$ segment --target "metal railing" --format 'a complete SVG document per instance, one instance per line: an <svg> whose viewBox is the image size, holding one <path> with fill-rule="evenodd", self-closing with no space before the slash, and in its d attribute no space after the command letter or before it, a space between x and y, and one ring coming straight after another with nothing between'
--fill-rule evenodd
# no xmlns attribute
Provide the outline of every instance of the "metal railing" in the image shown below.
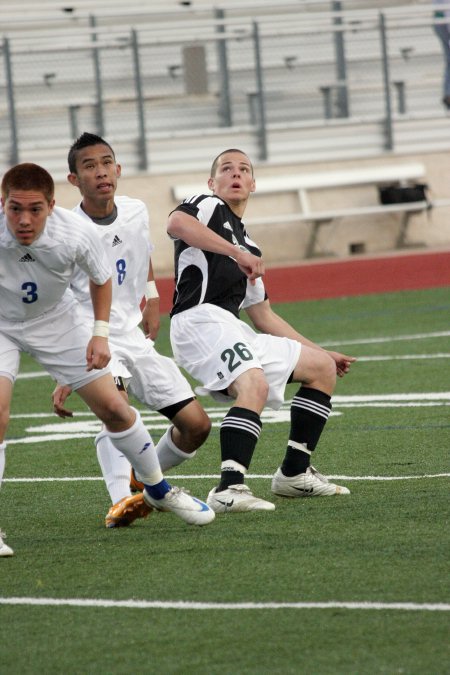
<svg viewBox="0 0 450 675"><path fill-rule="evenodd" d="M271 137L275 128L292 125L323 124L380 121L385 152L396 150L396 120L444 113L440 107L443 65L440 47L432 29L434 20L429 4L382 10L369 9L344 10L342 0L332 0L327 11L316 12L286 11L275 14L264 13L259 16L229 16L226 9L216 9L211 17L185 17L178 22L164 20L147 22L143 17L138 25L127 25L122 15L115 24L90 15L88 25L12 32L3 36L0 53L4 94L0 99L0 169L36 154L63 158L71 141L84 130L94 131L115 141L131 144L135 171L159 171L159 166L152 153L157 141L171 142L180 133L191 134L194 157L197 138L209 130L226 130L230 138L242 130L253 136L259 161L271 160Z"/></svg>

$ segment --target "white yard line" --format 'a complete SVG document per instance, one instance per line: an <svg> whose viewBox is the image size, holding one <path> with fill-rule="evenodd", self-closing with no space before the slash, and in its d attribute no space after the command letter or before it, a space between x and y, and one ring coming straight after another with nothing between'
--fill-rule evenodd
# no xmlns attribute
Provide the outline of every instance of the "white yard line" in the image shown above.
<svg viewBox="0 0 450 675"><path fill-rule="evenodd" d="M0 597L0 604L7 605L46 606L63 606L92 608L164 609L187 610L256 610L279 609L336 609L359 610L380 610L444 612L450 611L450 604L446 603L385 602L353 601L299 602L232 602L228 603L220 602L163 601L129 600L109 600L66 598L68 599L52 598L12 597Z"/></svg>
<svg viewBox="0 0 450 675"><path fill-rule="evenodd" d="M356 405L359 403L365 403L377 405L381 402L388 402L393 404L406 403L412 403L416 405L423 405L424 402L429 403L445 404L450 401L450 391L443 391L441 392L427 392L407 393L348 395L333 395L333 406L340 405ZM14 413L10 415L10 419L43 419L48 418L54 420L55 424L66 425L74 424L72 420L88 417L94 419L95 415L89 410L74 412L74 419L60 421L55 414L51 411L39 413ZM165 420L164 428L167 428L167 422L163 416L156 412L146 409L140 410L141 416L147 419L161 419ZM226 405L221 406L215 405L204 407L210 416L222 415ZM284 409L289 409L291 401L287 399L283 405ZM263 416L266 414L272 415L273 411L265 410Z"/></svg>
<svg viewBox="0 0 450 675"><path fill-rule="evenodd" d="M424 360L437 359L450 358L450 352L448 353L420 354L394 355L386 355L364 356L358 356L357 359L358 362L368 362L385 361L408 360Z"/></svg>
<svg viewBox="0 0 450 675"><path fill-rule="evenodd" d="M427 339L431 338L450 337L450 331L438 331L436 332L422 333L402 335L392 336L382 336L374 338L360 338L349 340L333 341L320 343L323 346L328 346L332 345L334 346L347 345L370 344L377 344L389 342L411 340Z"/></svg>
<svg viewBox="0 0 450 675"><path fill-rule="evenodd" d="M357 359L360 362L383 361L408 360L433 359L437 359L450 358L450 353L442 352L436 353L417 354L397 355L364 356L358 356ZM35 372L23 373L18 374L17 379L33 379L43 377L50 377L46 371L39 371ZM368 341L351 341L347 342L322 343L322 347L356 344L364 344ZM396 339L394 338L390 338L386 339L377 339L376 342L390 342ZM408 339L406 338L396 338L399 339Z"/></svg>
<svg viewBox="0 0 450 675"><path fill-rule="evenodd" d="M445 337L450 337L450 331L436 331L438 332L421 333L404 335L390 336L382 336L374 338L361 338L341 341L323 342L321 346L331 346L367 344L377 344L388 343L396 341L415 340ZM360 357L359 360L386 360L400 358L410 359L427 358L448 358L449 354L438 353L434 355L416 355L400 357ZM37 372L19 373L17 379L29 379L41 377L50 377L45 371L35 371Z"/></svg>
<svg viewBox="0 0 450 675"><path fill-rule="evenodd" d="M337 475L328 475L327 477L334 480L361 481L389 481L429 479L450 477L450 473L437 473L435 474L407 475L403 476L359 476ZM102 476L78 476L76 477L32 477L10 478L4 478L2 482L19 483L59 482L103 481ZM185 475L170 475L170 481L181 480L216 479L220 478L220 474L187 474ZM272 474L246 474L246 479L272 479Z"/></svg>

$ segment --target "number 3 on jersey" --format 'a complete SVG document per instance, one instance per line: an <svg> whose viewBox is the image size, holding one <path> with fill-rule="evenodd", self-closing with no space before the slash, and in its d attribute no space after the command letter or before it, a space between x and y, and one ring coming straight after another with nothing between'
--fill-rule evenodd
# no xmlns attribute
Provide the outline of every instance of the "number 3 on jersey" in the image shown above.
<svg viewBox="0 0 450 675"><path fill-rule="evenodd" d="M127 273L126 270L126 261L123 259L118 259L116 262L117 278L117 282L119 286L122 284L125 278Z"/></svg>
<svg viewBox="0 0 450 675"><path fill-rule="evenodd" d="M37 286L36 283L29 281L31 282L24 282L21 287L21 288L25 293L24 297L22 297L22 302L27 303L25 304L30 304L38 300Z"/></svg>

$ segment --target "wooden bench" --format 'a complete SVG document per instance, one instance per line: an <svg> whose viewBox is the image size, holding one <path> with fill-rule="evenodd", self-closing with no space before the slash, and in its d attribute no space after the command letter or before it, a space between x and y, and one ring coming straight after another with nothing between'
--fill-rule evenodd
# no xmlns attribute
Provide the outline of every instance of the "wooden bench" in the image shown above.
<svg viewBox="0 0 450 675"><path fill-rule="evenodd" d="M378 204L323 210L312 210L310 206L309 192L313 190L335 189L342 187L354 187L372 185L376 187L394 184L407 185L425 178L425 168L423 164L414 162L399 165L395 164L299 174L278 175L257 178L255 196L296 192L298 196L300 208L299 212L252 218L244 221L249 225L258 225L297 222L306 222L311 224L311 231L305 254L306 259L312 257L316 254L315 248L320 227L335 220L350 217L359 217L398 213L403 215L396 241L397 248L407 247L407 230L411 214L423 212L434 206L450 206L450 200L444 200L409 202L388 205ZM172 194L175 201L180 202L185 198L197 194L208 194L206 182L202 184L193 184L177 185L172 188Z"/></svg>

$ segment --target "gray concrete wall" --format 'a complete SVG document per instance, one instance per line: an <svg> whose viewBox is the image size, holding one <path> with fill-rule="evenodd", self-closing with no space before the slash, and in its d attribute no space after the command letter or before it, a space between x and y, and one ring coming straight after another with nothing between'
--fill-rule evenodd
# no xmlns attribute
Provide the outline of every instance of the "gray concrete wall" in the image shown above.
<svg viewBox="0 0 450 675"><path fill-rule="evenodd" d="M152 237L156 247L153 259L155 271L160 276L170 276L173 270L172 245L165 231L167 216L176 205L171 194L172 185L203 182L207 193L208 166L203 172L127 177L125 166L119 184L118 194L124 194L144 200L150 211ZM360 244L367 255L393 251L400 228L401 215L393 214L388 216L343 219L322 227L317 244L318 253L332 253L340 258L350 255L351 244ZM420 154L338 162L268 166L255 165L256 186L259 177L311 171L322 171L413 162L422 162L426 168L426 180L430 187L432 198L450 198L450 158L447 151L439 153ZM249 233L262 248L266 264L273 266L299 263L304 257L311 226L306 223L252 226ZM430 248L450 248L450 206L429 212L412 216L408 232L408 242L423 243ZM322 210L378 203L375 188L359 187L354 188L320 190L311 194L311 207ZM248 219L278 213L294 213L300 211L296 194L285 193L278 196L262 196L252 195L246 213ZM56 190L57 204L71 209L79 199L79 192L67 183L57 183Z"/></svg>

